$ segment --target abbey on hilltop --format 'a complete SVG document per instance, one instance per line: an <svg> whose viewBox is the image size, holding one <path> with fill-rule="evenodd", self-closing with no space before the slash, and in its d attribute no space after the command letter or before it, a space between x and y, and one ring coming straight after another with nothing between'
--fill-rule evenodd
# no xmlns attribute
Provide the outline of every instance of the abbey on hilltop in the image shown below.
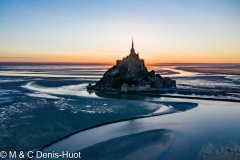
<svg viewBox="0 0 240 160"><path fill-rule="evenodd" d="M132 47L128 56L116 61L116 65L114 66L104 73L103 77L94 85L89 84L88 89L104 90L121 91L125 92L130 91L146 91L157 90L157 88L171 88L176 87L176 81L172 80L168 77L164 78L159 75L160 74L155 74L154 70L148 72L147 68L145 67L144 60L139 58L139 53L135 52L133 40L132 41Z"/></svg>

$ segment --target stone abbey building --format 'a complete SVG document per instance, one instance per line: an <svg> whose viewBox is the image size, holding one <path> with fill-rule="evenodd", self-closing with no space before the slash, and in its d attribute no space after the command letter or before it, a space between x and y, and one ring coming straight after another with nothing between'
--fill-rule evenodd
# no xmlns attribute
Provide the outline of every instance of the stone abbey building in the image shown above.
<svg viewBox="0 0 240 160"><path fill-rule="evenodd" d="M157 88L169 88L176 87L176 81L173 80L167 77L165 78L161 77L159 74L155 74L153 70L149 72L146 67L143 59L140 59L139 54L135 52L133 40L132 41L132 47L129 55L119 60L116 61L116 65L112 67L107 71L105 72L103 76L95 85L87 87L90 89L103 90L121 91L125 92L132 91L148 91L157 90Z"/></svg>

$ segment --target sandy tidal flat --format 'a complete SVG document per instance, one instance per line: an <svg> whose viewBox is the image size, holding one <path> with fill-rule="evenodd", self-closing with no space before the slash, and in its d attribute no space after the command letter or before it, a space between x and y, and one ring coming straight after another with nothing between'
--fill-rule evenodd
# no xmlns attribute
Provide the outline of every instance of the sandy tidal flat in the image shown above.
<svg viewBox="0 0 240 160"><path fill-rule="evenodd" d="M234 66L228 67L230 66L226 66L224 67L176 67L175 69L187 71L192 72L208 73L221 74L236 75L240 75L240 66Z"/></svg>

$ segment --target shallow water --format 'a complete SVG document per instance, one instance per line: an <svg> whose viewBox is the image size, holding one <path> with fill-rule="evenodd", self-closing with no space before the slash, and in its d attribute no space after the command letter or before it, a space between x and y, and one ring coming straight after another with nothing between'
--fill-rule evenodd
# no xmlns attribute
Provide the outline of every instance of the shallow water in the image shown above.
<svg viewBox="0 0 240 160"><path fill-rule="evenodd" d="M150 144L144 150L152 151L153 159L160 156L166 158L164 155L170 156L170 150L186 156L185 152L192 157L199 151L200 145L196 145L195 149L187 149L190 151L177 150L177 143L186 145L193 140L188 138L200 136L202 147L207 147L209 142L219 147L218 143L214 143L218 139L222 144L231 146L229 141L231 140L232 144L239 143L239 139L235 137L238 132L236 125L240 122L236 115L239 111L239 103L230 103L209 101L200 101L177 99L157 98L137 95L123 95L111 93L95 92L88 92L85 87L90 83L95 83L98 79L110 66L106 65L14 65L0 64L0 146L0 150L11 151L23 151L36 150L53 141L79 130L95 125L111 121L141 116L156 115L162 115L157 117L127 122L122 122L127 124L128 128L119 128L113 133L116 124L112 124L113 128L99 132L92 132L87 136L98 134L94 139L85 139L88 144L84 146L81 141L80 148L86 157L91 158L91 151L96 149L99 150L102 146L111 146L127 139L131 142L136 143L136 148L133 152L130 142L122 146L128 148L125 152L123 148L121 153L129 156L130 158L140 154L143 145ZM220 89L239 90L240 86L240 76L225 75L193 74L189 77L182 72L174 77L175 71L171 70L171 67L165 67L161 72L168 76L172 74L173 78L177 80L178 87L183 88L206 89ZM149 138L145 142L137 144L139 137L151 137L157 137L156 144ZM223 96L225 98L240 99L240 95L234 92ZM121 145L109 148L109 152L116 150L121 150ZM160 146L159 150L162 154L157 154L155 150L157 146ZM203 139L201 135L206 135L210 138ZM217 139L210 134L215 134L217 130ZM172 125L180 122L184 125ZM102 140L100 132L109 134L103 134ZM100 158L104 154L97 153ZM182 140L175 138L180 136ZM120 132L124 134L113 134ZM175 127L180 126L181 129Z"/></svg>
<svg viewBox="0 0 240 160"><path fill-rule="evenodd" d="M220 149L221 148L231 147L237 144L240 144L240 136L239 138L240 129L238 125L240 121L239 112L239 103L225 102L199 101L193 101L194 103L198 103L198 107L187 111L178 113L127 121L111 124L81 132L67 138L56 143L51 146L44 149L43 152L51 152L53 149L55 152L62 151L67 151L74 152L81 151L82 157L89 159L94 159L98 156L98 159L178 159L199 159L204 158L199 154L202 148L206 147L211 144Z"/></svg>

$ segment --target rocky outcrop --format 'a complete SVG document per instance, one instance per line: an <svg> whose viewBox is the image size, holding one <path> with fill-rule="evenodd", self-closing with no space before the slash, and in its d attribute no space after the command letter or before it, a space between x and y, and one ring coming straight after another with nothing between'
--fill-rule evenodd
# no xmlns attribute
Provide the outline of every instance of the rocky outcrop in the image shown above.
<svg viewBox="0 0 240 160"><path fill-rule="evenodd" d="M139 54L136 54L132 43L132 47L129 55L121 60L116 60L116 65L111 68L106 72L104 74L102 78L94 85L93 86L89 85L88 89L105 90L120 90L122 85L126 84L129 86L149 86L150 84L150 88L168 88L177 86L175 81L170 79L171 78L164 78L159 75L160 74L155 74L155 71L151 70L153 71L148 72L147 68L145 67L144 60L139 58Z"/></svg>

